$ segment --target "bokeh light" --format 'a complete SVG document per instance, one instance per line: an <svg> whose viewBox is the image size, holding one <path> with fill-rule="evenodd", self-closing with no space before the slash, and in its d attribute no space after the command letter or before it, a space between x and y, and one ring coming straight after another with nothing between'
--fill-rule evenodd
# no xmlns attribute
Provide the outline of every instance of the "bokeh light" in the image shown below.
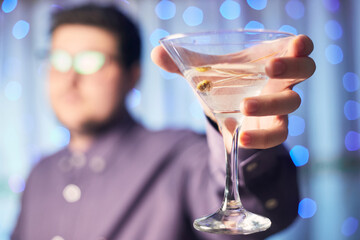
<svg viewBox="0 0 360 240"><path fill-rule="evenodd" d="M22 39L26 37L29 32L30 28L30 24L27 22L23 20L19 20L14 26L12 30L12 32L13 36L17 39Z"/></svg>
<svg viewBox="0 0 360 240"><path fill-rule="evenodd" d="M305 127L305 120L302 118L298 116L293 115L289 117L289 125L288 127L289 131L289 135L292 136L298 136L304 133Z"/></svg>
<svg viewBox="0 0 360 240"><path fill-rule="evenodd" d="M264 29L264 25L261 23L257 21L250 21L250 22L246 24L245 29Z"/></svg>
<svg viewBox="0 0 360 240"><path fill-rule="evenodd" d="M153 46L154 47L159 45L159 41L160 39L169 35L169 33L163 29L158 29L160 28L156 29L155 29L150 36L150 41Z"/></svg>
<svg viewBox="0 0 360 240"><path fill-rule="evenodd" d="M344 113L347 119L350 120L355 120L360 118L360 103L352 100L349 100L345 103L344 108Z"/></svg>
<svg viewBox="0 0 360 240"><path fill-rule="evenodd" d="M338 64L342 62L343 60L343 52L341 48L338 45L332 44L326 48L325 53L327 60L332 64Z"/></svg>
<svg viewBox="0 0 360 240"><path fill-rule="evenodd" d="M221 4L220 9L219 8L221 14L225 19L232 20L236 19L240 16L241 12L241 7L239 3L232 0L226 0Z"/></svg>
<svg viewBox="0 0 360 240"><path fill-rule="evenodd" d="M18 71L21 67L21 62L17 56L6 56L6 58L5 58L2 66L2 70L3 78L0 78L0 82L2 82L2 80L9 79L14 79L19 73L19 71Z"/></svg>
<svg viewBox="0 0 360 240"><path fill-rule="evenodd" d="M307 148L303 146L299 145L295 145L290 151L290 155L292 160L295 165L295 166L299 167L304 165L308 163L309 157L309 152Z"/></svg>
<svg viewBox="0 0 360 240"><path fill-rule="evenodd" d="M342 234L348 237L352 235L357 231L359 223L357 219L353 217L347 217L349 218L345 219L342 225L341 230Z"/></svg>
<svg viewBox="0 0 360 240"><path fill-rule="evenodd" d="M55 129L54 127L50 133L50 139L52 143L56 146L64 147L65 146L70 142L70 134L69 130L64 127L60 126L56 126Z"/></svg>
<svg viewBox="0 0 360 240"><path fill-rule="evenodd" d="M350 131L346 134L345 139L345 145L348 151L356 151L360 149L360 134L358 132L352 131Z"/></svg>
<svg viewBox="0 0 360 240"><path fill-rule="evenodd" d="M193 6L189 6L184 12L183 15L183 19L186 24L190 26L196 26L200 25L203 21L203 11L199 8Z"/></svg>
<svg viewBox="0 0 360 240"><path fill-rule="evenodd" d="M300 217L306 219L306 218L310 218L314 216L317 210L317 205L315 201L309 198L305 198L300 201L298 209L298 213Z"/></svg>
<svg viewBox="0 0 360 240"><path fill-rule="evenodd" d="M339 0L321 0L323 1L323 5L324 5L326 9L332 12L336 12L339 8L340 7L340 3Z"/></svg>
<svg viewBox="0 0 360 240"><path fill-rule="evenodd" d="M156 6L155 11L158 17L163 20L167 20L172 18L175 16L176 12L176 5L172 2L168 0L161 0Z"/></svg>
<svg viewBox="0 0 360 240"><path fill-rule="evenodd" d="M348 72L344 74L343 79L343 85L346 90L346 91L350 92L354 92L358 90L360 86L360 81L358 75L352 72Z"/></svg>
<svg viewBox="0 0 360 240"><path fill-rule="evenodd" d="M133 88L128 95L126 100L126 104L129 109L131 109L135 108L140 105L141 101L141 92L135 88Z"/></svg>
<svg viewBox="0 0 360 240"><path fill-rule="evenodd" d="M335 20L329 20L325 25L325 31L328 37L333 40L337 40L341 38L343 34L343 31L341 25Z"/></svg>
<svg viewBox="0 0 360 240"><path fill-rule="evenodd" d="M302 18L304 16L305 10L304 4L301 1L297 0L290 0L286 5L285 10L286 8L286 12L288 15L290 17L297 20L298 19Z"/></svg>
<svg viewBox="0 0 360 240"><path fill-rule="evenodd" d="M298 33L297 29L289 25L284 25L280 27L279 30L279 31L292 33L293 34L297 35Z"/></svg>
<svg viewBox="0 0 360 240"><path fill-rule="evenodd" d="M17 0L4 0L2 4L2 11L5 13L9 13L13 11L16 7L18 2Z"/></svg>
<svg viewBox="0 0 360 240"><path fill-rule="evenodd" d="M19 99L21 97L22 93L22 86L19 82L15 81L11 81L7 83L5 87L5 95L7 99L11 101L15 101Z"/></svg>
<svg viewBox="0 0 360 240"><path fill-rule="evenodd" d="M8 182L9 186L12 191L12 192L16 193L20 193L24 191L25 187L25 182L24 178L21 177L16 175L13 175L9 177Z"/></svg>
<svg viewBox="0 0 360 240"><path fill-rule="evenodd" d="M267 0L247 0L248 5L252 8L256 10L263 10L267 5Z"/></svg>

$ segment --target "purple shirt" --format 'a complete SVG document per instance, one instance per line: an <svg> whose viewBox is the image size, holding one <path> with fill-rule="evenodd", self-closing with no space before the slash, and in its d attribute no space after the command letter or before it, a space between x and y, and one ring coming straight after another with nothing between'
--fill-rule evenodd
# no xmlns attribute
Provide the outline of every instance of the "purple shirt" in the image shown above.
<svg viewBox="0 0 360 240"><path fill-rule="evenodd" d="M223 145L220 134L209 124L207 128L207 138L189 131L171 130L152 132L135 123L130 117L102 134L86 153L74 153L66 148L40 161L30 174L22 199L22 207L18 222L12 236L12 240L105 240L120 240L233 239L262 239L288 226L297 217L298 195L296 170L286 150L281 146L265 150L239 150L243 160L240 164L240 197L246 209L269 217L272 222L271 228L264 232L250 235L229 236L198 232L191 226L194 219L215 212L221 205L225 181L225 165Z"/></svg>

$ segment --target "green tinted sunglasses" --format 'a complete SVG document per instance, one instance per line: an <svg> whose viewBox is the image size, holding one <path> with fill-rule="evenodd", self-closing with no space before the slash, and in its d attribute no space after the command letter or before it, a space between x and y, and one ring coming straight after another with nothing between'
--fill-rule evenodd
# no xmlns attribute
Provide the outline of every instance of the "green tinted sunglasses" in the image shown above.
<svg viewBox="0 0 360 240"><path fill-rule="evenodd" d="M78 53L72 57L69 53L63 50L55 50L51 52L50 59L51 64L57 71L65 73L69 71L72 67L77 73L85 75L93 74L101 69L105 63L106 58L104 54L100 52L94 51L85 51Z"/></svg>

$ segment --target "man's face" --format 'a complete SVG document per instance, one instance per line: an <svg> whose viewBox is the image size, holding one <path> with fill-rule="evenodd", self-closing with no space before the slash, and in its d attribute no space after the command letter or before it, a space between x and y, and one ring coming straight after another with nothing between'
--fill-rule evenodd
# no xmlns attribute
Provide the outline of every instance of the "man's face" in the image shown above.
<svg viewBox="0 0 360 240"><path fill-rule="evenodd" d="M123 70L115 60L115 56L117 53L117 40L114 35L107 31L97 27L82 25L69 24L58 27L53 33L52 42L52 52L59 50L72 58L74 63L74 57L84 52L93 51L103 53L105 57L104 65L100 69L94 73L88 74L81 74L74 70L76 68L71 67L69 71L59 71L52 66L49 75L50 79L49 90L52 106L59 120L72 131L77 131L81 132L86 131L86 125L101 125L106 122L113 116L114 112L119 110L123 103L124 96L129 89L128 79L125 79L125 75ZM83 65L87 65L86 60Z"/></svg>

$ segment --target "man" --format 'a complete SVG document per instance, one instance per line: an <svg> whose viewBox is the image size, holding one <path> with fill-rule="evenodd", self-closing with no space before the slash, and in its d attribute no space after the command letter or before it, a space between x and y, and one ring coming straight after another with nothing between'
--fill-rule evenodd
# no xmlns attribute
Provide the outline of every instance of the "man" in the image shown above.
<svg viewBox="0 0 360 240"><path fill-rule="evenodd" d="M22 207L18 222L12 236L12 240L23 239L81 240L86 239L163 240L188 239L262 239L287 227L297 217L298 193L295 168L282 144L287 134L287 114L296 109L300 102L299 96L290 90L292 86L284 84L276 87L268 84L266 95L247 99L242 104L244 114L251 116L263 116L245 124L241 140L242 147L240 151L241 159L240 195L246 209L268 217L272 220L272 227L265 232L244 236L223 236L199 232L193 229L192 224L194 219L213 212L220 206L224 182L224 155L221 137L210 114L207 129L207 139L188 131L168 130L157 132L148 131L131 119L124 106L125 95L136 84L140 74L140 37L133 23L115 8L88 5L60 12L55 15L52 30L51 63L49 92L52 106L59 120L70 130L71 138L69 145L57 153L42 160L31 172L22 199ZM312 50L311 40L304 36L298 36L289 49L289 57L273 60L267 64L267 74L271 77L301 80L310 77L316 67L308 56ZM152 57L155 63L171 72L179 72L162 47L153 49ZM252 150L244 148L264 148L264 150Z"/></svg>

